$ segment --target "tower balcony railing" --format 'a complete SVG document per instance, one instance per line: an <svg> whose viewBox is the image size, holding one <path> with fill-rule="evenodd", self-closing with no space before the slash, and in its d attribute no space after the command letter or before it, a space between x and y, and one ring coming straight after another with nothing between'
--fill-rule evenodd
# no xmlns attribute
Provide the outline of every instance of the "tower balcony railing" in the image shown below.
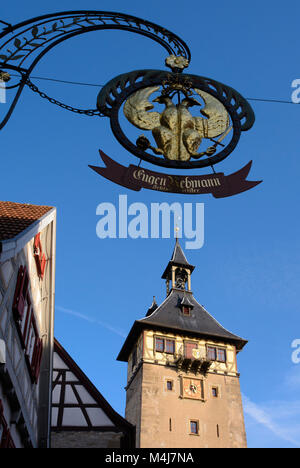
<svg viewBox="0 0 300 468"><path fill-rule="evenodd" d="M194 372L195 374L200 373L206 374L211 366L212 362L207 356L205 350L199 349L195 349L187 351L183 344L177 351L174 356L174 362L177 366L178 370L183 370L187 372Z"/></svg>

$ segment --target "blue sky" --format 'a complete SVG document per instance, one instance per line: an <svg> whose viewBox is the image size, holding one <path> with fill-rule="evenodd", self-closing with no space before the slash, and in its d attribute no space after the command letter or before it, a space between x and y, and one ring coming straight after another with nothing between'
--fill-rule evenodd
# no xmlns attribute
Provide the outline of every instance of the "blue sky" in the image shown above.
<svg viewBox="0 0 300 468"><path fill-rule="evenodd" d="M249 180L263 180L262 184L248 192L226 199L215 199L209 195L193 196L144 191L135 193L101 178L88 168L88 164L99 165L99 148L122 164L138 162L133 156L128 155L111 134L108 120L76 115L51 105L26 88L11 119L1 133L1 174L0 199L5 200L49 205L58 207L55 335L117 411L124 415L125 402L126 364L115 359L134 320L144 316L154 294L160 303L165 297L165 287L161 275L173 251L174 239L99 239L96 235L96 207L103 202L118 204L119 195L127 195L128 203L143 202L148 208L154 202L205 203L205 239L202 249L186 251L187 258L196 268L192 276L192 287L195 297L225 327L250 341L238 358L249 447L300 447L300 365L292 362L292 341L300 338L299 299L299 244L300 224L297 206L299 198L299 147L300 109L299 105L250 101L256 115L255 126L243 135L234 153L216 168L230 175L253 159ZM299 54L299 2L253 2L246 4L237 1L205 3L192 0L185 9L183 1L173 0L143 2L55 0L48 2L28 1L24 4L13 0L2 5L0 18L13 24L32 17L58 11L81 9L118 11L145 18L164 26L183 38L191 48L192 60L188 70L192 73L213 78L233 87L247 98L291 99L291 82L300 77ZM103 84L118 74L141 68L164 68L165 50L151 40L125 32L101 31L76 37L54 49L39 64L32 75L74 81ZM32 80L45 92L75 107L95 108L98 88L54 83Z"/></svg>

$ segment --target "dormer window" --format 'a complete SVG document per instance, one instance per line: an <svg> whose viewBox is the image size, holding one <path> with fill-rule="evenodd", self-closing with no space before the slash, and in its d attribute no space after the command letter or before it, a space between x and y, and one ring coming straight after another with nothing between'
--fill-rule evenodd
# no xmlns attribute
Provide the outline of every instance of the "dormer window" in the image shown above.
<svg viewBox="0 0 300 468"><path fill-rule="evenodd" d="M186 316L190 316L191 314L191 310L192 310L194 306L193 305L190 301L186 294L184 294L184 296L181 301L180 303L180 307L183 315Z"/></svg>

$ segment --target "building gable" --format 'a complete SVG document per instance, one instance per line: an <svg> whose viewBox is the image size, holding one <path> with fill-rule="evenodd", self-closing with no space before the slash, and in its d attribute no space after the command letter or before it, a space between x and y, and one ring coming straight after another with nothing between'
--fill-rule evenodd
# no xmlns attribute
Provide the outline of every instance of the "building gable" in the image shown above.
<svg viewBox="0 0 300 468"><path fill-rule="evenodd" d="M130 439L130 434L135 428L115 411L78 366L57 340L55 340L54 345L53 367L52 404L52 432L79 431L95 431L99 433L99 441L101 438L100 433L106 432L121 433L120 437L128 435Z"/></svg>

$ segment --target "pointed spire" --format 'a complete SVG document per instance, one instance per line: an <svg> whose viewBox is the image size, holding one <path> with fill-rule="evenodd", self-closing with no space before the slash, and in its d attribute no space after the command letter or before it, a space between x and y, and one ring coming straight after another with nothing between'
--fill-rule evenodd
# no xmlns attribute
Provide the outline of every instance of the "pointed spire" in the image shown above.
<svg viewBox="0 0 300 468"><path fill-rule="evenodd" d="M176 241L171 261L175 263L185 265L189 265L189 264L186 258L179 242L178 237L176 237Z"/></svg>
<svg viewBox="0 0 300 468"><path fill-rule="evenodd" d="M176 237L176 241L171 260L169 262L162 276L163 280L169 277L170 270L172 269L172 266L181 266L185 267L190 270L191 274L195 267L190 264L189 263L185 255L179 242L178 237Z"/></svg>
<svg viewBox="0 0 300 468"><path fill-rule="evenodd" d="M146 314L146 318L147 317L153 313L158 307L155 296L153 296L153 300L151 305L148 310Z"/></svg>

